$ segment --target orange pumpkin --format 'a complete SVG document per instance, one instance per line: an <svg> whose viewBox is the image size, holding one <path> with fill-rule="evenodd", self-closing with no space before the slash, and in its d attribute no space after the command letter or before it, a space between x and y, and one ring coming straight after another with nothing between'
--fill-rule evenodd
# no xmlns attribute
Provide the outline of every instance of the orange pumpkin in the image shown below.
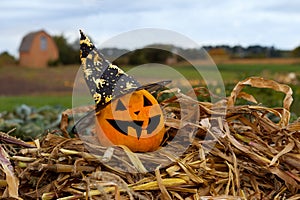
<svg viewBox="0 0 300 200"><path fill-rule="evenodd" d="M96 118L96 132L101 144L106 146L115 145L125 145L133 151L136 152L142 152L153 151L157 149L161 143L163 139L165 131L163 113L156 99L146 90L142 89L125 95L113 100L113 101L100 110Z"/></svg>

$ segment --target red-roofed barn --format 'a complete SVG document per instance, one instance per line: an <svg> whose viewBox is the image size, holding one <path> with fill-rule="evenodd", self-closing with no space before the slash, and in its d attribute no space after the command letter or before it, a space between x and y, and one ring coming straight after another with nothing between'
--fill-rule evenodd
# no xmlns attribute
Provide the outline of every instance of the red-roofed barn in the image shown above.
<svg viewBox="0 0 300 200"><path fill-rule="evenodd" d="M43 30L39 30L41 31L32 32L23 37L19 50L19 62L21 66L34 67L47 67L49 61L53 61L57 60L59 56L58 51L58 49L52 37Z"/></svg>

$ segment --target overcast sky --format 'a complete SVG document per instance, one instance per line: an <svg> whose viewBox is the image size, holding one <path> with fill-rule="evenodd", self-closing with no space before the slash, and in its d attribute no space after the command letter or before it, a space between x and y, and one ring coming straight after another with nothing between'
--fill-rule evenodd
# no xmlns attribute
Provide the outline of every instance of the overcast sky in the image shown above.
<svg viewBox="0 0 300 200"><path fill-rule="evenodd" d="M7 51L12 54L17 55L18 50L22 37L29 32L43 29L52 35L57 35L62 33L72 41L78 37L78 29L82 29L92 37L95 43L101 43L118 34L140 28L152 28L167 29L175 31L188 37L196 42L200 45L213 45L222 44L247 46L256 44L270 46L274 46L281 49L292 49L300 45L300 0L294 0L287 1L281 0L252 0L248 1L236 0L119 0L1 0L0 7L0 19L1 29L0 46L0 52ZM120 42L117 47L131 48L123 44Z"/></svg>

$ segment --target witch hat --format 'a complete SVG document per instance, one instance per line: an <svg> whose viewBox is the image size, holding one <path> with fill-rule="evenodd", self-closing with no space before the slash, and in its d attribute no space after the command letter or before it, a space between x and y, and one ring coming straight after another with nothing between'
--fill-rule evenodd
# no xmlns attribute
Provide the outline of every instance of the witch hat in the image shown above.
<svg viewBox="0 0 300 200"><path fill-rule="evenodd" d="M81 37L80 38L80 57L83 69L85 80L89 88L98 109L108 104L113 99L131 92L141 87L140 83L131 76L127 74L121 69L104 58L103 54L99 51L85 34L80 30Z"/></svg>
<svg viewBox="0 0 300 200"><path fill-rule="evenodd" d="M159 89L163 87L172 81L163 81L146 85L141 86L139 82L131 76L127 74L121 69L118 66L114 65L104 58L103 54L97 49L87 36L80 29L80 55L81 63L83 68L84 76L85 80L94 99L96 104L96 111L104 107L108 104L114 99L137 90L145 89L150 92Z"/></svg>

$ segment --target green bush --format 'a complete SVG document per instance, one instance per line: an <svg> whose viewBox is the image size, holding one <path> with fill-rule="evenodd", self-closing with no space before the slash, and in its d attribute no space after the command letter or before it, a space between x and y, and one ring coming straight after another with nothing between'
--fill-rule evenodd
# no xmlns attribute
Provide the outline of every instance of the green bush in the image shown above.
<svg viewBox="0 0 300 200"><path fill-rule="evenodd" d="M15 58L7 52L5 51L6 52L2 52L0 55L0 66L5 66L16 65L16 63L17 63Z"/></svg>
<svg viewBox="0 0 300 200"><path fill-rule="evenodd" d="M49 60L47 64L47 65L51 67L55 67L59 65L60 64L59 59L55 59L57 60Z"/></svg>

